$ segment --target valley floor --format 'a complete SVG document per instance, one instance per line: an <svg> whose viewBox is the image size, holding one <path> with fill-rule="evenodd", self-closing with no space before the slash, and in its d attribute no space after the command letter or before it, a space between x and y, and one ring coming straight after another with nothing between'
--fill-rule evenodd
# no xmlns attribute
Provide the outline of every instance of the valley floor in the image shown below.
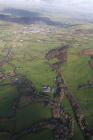
<svg viewBox="0 0 93 140"><path fill-rule="evenodd" d="M24 84L24 82L19 79L21 75L24 80L24 77L33 83L31 89L33 89L32 93L34 92L33 85L35 85L35 89L38 94L43 96L52 100L55 94L51 93L47 94L43 93L43 87L47 85L52 89L56 88L55 78L56 80L56 72L51 70L51 67L48 65L48 61L45 56L48 52L57 48L61 48L65 46L69 46L67 53L66 62L62 64L61 71L66 82L69 88L74 94L79 101L82 109L90 127L92 126L92 122L93 108L92 110L93 102L93 91L92 87L93 83L93 71L92 66L89 62L92 64L92 55L80 55L82 51L89 50L93 50L93 24L81 25L77 25L67 28L61 28L53 27L46 25L38 24L29 26L9 23L6 26L6 23L0 21L0 102L0 128L1 132L6 130L13 131L16 121L16 134L21 129L28 128L32 124L38 121L46 119L51 118L52 114L50 108L46 107L43 103L37 102L30 104L33 99L31 95L31 90L30 93L28 88L26 92L29 95L25 95L23 86L22 97L15 85L16 82L18 89L20 84ZM51 140L53 139L53 134L50 130L46 129L43 133L43 131L34 136L29 135L21 138L22 140L29 139L37 140L42 139ZM69 103L65 96L62 104L67 112L73 117L73 112ZM78 139L84 140L75 120L75 126L74 131L75 131L73 139L77 140ZM17 109L14 119L12 119L12 123L10 120L15 112L15 107L17 104L14 104L15 100L18 104L18 102L21 109ZM10 139L10 136L6 133L0 133L1 139L6 140ZM49 63L53 64L58 62L58 57L53 59ZM78 88L83 85L87 86L84 88ZM29 84L29 82L25 81L26 83L25 84ZM21 97L20 100L16 97ZM21 107L25 105L24 109ZM41 99L44 97L40 97ZM15 82L14 81L15 78Z"/></svg>

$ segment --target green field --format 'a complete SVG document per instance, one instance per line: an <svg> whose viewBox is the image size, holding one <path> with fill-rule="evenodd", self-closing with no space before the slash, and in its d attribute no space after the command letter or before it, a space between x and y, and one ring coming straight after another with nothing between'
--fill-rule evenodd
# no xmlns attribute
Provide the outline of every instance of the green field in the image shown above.
<svg viewBox="0 0 93 140"><path fill-rule="evenodd" d="M55 31L51 31L49 34L46 29L50 29L54 27L41 25L40 24L39 28L45 28L47 32L41 33L30 33L29 28L30 30L30 26L27 27L26 31L23 30L25 30L23 25L14 24L8 23L6 27L4 22L0 22L0 25L4 25L0 28L0 36L1 34L0 41L0 56L1 60L2 58L5 54L2 53L2 49L9 47L11 47L13 52L13 58L11 62L13 64L17 66L17 73L25 75L28 79L32 80L38 92L42 91L42 87L45 85L49 85L52 88L56 87L55 86L55 81L56 73L48 66L47 61L45 58L45 54L51 49L61 47L67 44L71 46L68 51L68 59L67 63L63 64L62 69L63 75L64 73L64 78L70 89L75 95L79 100L83 111L91 127L92 121L93 111L92 107L93 105L93 89L82 89L78 90L77 88L79 84L82 84L87 83L88 79L89 80L93 81L92 76L93 78L93 71L90 67L88 63L90 59L88 56L84 57L79 55L80 51L84 49L92 49L93 47L93 34L87 33L83 31L89 30L93 30L93 25L90 24L86 25L77 25L73 27L69 27L68 29L60 29L56 27L55 26ZM17 131L23 128L29 127L33 122L38 122L36 121L51 117L51 110L48 108L43 106L42 104L38 103L34 104L34 102L32 105L28 105L27 107L20 110L17 110L16 119ZM6 86L4 87L0 87L0 117L4 117L11 116L12 114L12 105L16 97L20 94L16 91L15 87L10 86ZM21 140L39 140L43 139L48 140L52 140L52 132L48 130L43 131L45 132L39 132L41 133L31 137L30 135L20 139ZM65 98L63 103L66 111L73 115L70 104L68 102L66 98ZM76 126L74 139L76 140L78 135L78 139L83 139L77 126ZM6 64L2 69L5 73L10 72L12 68L9 64ZM10 123L6 124L6 125L2 123L0 127L0 129L7 129L5 128L11 129L12 127ZM4 136L0 135L0 139L4 140L8 140L8 136L4 135ZM78 29L82 29L78 34L75 30ZM35 25L35 27L33 28L35 28L39 25Z"/></svg>

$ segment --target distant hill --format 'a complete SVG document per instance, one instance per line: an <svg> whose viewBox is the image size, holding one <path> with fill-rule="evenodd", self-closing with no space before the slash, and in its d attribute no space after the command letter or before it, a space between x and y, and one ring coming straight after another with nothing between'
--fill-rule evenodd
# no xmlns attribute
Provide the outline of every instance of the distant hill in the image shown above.
<svg viewBox="0 0 93 140"><path fill-rule="evenodd" d="M35 17L40 16L39 12L35 12L21 9L7 8L8 9L4 9L1 11L5 14L7 14L20 17Z"/></svg>
<svg viewBox="0 0 93 140"><path fill-rule="evenodd" d="M11 22L17 23L20 24L28 24L26 25L37 23L43 23L48 25L62 27L66 27L70 26L70 24L62 23L61 22L50 19L49 17L41 16L42 15L37 12L30 11L18 9L14 9L12 8L10 9L6 9L1 12L0 16L0 20Z"/></svg>

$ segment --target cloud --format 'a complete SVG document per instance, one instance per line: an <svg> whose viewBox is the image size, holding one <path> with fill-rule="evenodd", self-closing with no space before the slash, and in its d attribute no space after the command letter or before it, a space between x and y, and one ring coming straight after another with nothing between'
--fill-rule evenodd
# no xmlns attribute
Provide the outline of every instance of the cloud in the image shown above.
<svg viewBox="0 0 93 140"><path fill-rule="evenodd" d="M14 7L18 8L16 7L21 8L27 8L25 9L29 8L32 8L33 6L36 7L42 5L43 1L39 0L0 0L0 5L2 6L3 4L3 7Z"/></svg>
<svg viewBox="0 0 93 140"><path fill-rule="evenodd" d="M62 9L74 11L87 12L91 12L92 14L93 8L93 0L0 0L0 4L2 8L2 6L5 7L12 7L29 9L36 8L49 9L56 10L54 9L60 10L64 10Z"/></svg>

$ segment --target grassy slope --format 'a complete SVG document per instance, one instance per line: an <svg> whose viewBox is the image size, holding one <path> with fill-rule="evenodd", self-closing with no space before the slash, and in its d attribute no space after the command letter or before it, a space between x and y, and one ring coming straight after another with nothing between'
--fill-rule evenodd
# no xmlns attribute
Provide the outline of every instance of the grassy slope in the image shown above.
<svg viewBox="0 0 93 140"><path fill-rule="evenodd" d="M93 113L92 108L93 104L93 100L92 89L78 91L77 88L78 84L86 83L88 80L92 79L93 73L89 66L88 67L88 62L89 58L87 57L79 57L78 52L83 49L88 48L92 48L93 43L92 38L88 37L87 40L85 37L81 37L78 35L74 36L71 32L72 29L68 32L65 30L58 30L54 35L53 33L49 35L38 35L40 34L34 35L26 35L26 36L19 33L16 35L11 35L11 32L16 31L23 27L16 25L8 29L6 26L6 30L2 30L1 34L4 35L3 39L11 39L9 40L11 41L7 41L6 47L7 46L15 45L18 46L13 48L15 54L15 58L17 58L12 62L15 63L18 67L19 65L18 72L21 73L25 74L28 78L32 80L38 90L41 90L43 85L45 84L49 84L50 86L54 86L55 73L51 71L51 70L47 64L45 59L44 57L47 51L53 48L59 47L63 42L70 43L74 47L68 50L76 55L71 55L71 53L69 53L68 58L68 62L62 66L64 75L64 77L66 81L70 88L80 101L82 107L85 113L88 118L88 120L91 124L91 116ZM31 106L33 107L29 106L23 110L17 112L17 125L18 127L28 125L29 127L29 122L25 124L23 119L28 120L29 116L30 118L30 123L32 122L33 118L36 120L33 121L37 121L39 119L43 118L50 117L50 110L43 110L45 109L41 106L43 105L36 106L38 105L33 105ZM12 93L16 94L15 89L13 92L11 88L7 88L1 91L0 92L0 97L2 104L0 104L1 111L0 116L10 113L9 112L10 107L8 105L12 103L13 102L15 97ZM69 101L64 100L64 105L67 111L68 111L72 113L71 108L68 102ZM92 27L92 25L86 25L88 26L78 27L78 28L84 28L84 29ZM80 134L79 131L76 131L75 138L76 140L77 135ZM25 40L29 38L29 40L27 41L20 42L20 38L21 39ZM1 42L0 43L2 47L5 43L5 41ZM7 38L7 29L10 34ZM34 118L33 114L34 114L34 116L39 115L38 118ZM26 112L31 116L26 115L25 116ZM6 67L8 69L12 69L7 66ZM36 41L38 40L42 40L40 42ZM25 118L20 117L23 115ZM43 42L42 39L46 39ZM77 28L76 26L72 28ZM34 137L33 140L35 139Z"/></svg>
<svg viewBox="0 0 93 140"><path fill-rule="evenodd" d="M89 66L88 61L89 61L89 57L82 57L78 55L69 55L67 64L64 65L63 70L64 76L71 90L73 91L80 101L82 107L87 116L89 116L93 114L92 108L93 102L93 93L92 95L93 90L91 89L86 89L88 90L84 89L78 90L77 88L79 84L82 84L87 83L88 80L92 80L93 74L93 72ZM90 44L90 40L89 42L87 42L86 46L82 46L82 50L83 49L87 48L87 44L88 44L88 48L89 48L93 49L92 48L93 41L92 40ZM79 48L70 49L71 53L73 51L75 53L79 51L77 50L81 50L81 47Z"/></svg>
<svg viewBox="0 0 93 140"><path fill-rule="evenodd" d="M42 139L47 140L53 140L53 136L51 131L47 130L43 130L42 132L35 134L37 135L31 136L29 135L24 137L24 138L19 139L22 140L38 140L36 139L40 140L44 140Z"/></svg>
<svg viewBox="0 0 93 140"><path fill-rule="evenodd" d="M23 128L25 128L31 126L32 123L35 122L42 120L46 118L50 118L51 117L51 113L49 109L47 107L45 110L45 108L42 104L38 103L34 104L33 102L33 104L23 109L17 111L16 117L17 123L17 131ZM21 117L24 116L23 118ZM30 115L27 115L28 114Z"/></svg>

